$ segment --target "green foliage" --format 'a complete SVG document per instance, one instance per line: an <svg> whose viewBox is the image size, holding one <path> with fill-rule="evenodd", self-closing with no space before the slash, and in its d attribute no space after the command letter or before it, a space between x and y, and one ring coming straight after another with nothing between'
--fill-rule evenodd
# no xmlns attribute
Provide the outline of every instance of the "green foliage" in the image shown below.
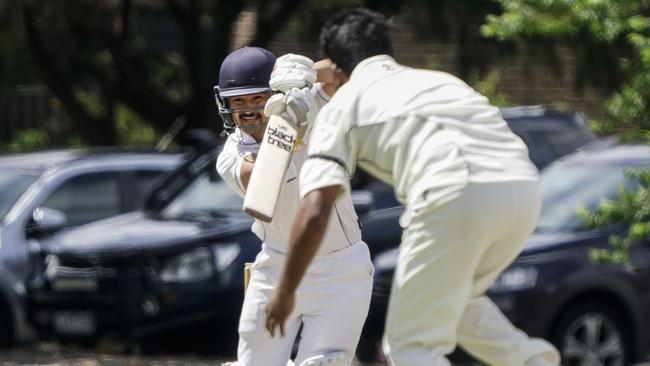
<svg viewBox="0 0 650 366"><path fill-rule="evenodd" d="M642 0L615 1L593 0L499 0L504 11L501 15L490 15L482 29L483 33L487 36L504 40L516 38L522 36L539 36L558 39L562 37L576 35L583 32L587 32L595 38L607 42L611 42L633 30L646 30L648 25L645 17L641 16L643 10L647 10L647 2Z"/></svg>
<svg viewBox="0 0 650 366"><path fill-rule="evenodd" d="M106 108L102 104L100 100L96 94L88 92L84 90L77 90L75 94L79 104L83 106L89 115L94 118L99 119L104 118L107 112Z"/></svg>
<svg viewBox="0 0 650 366"><path fill-rule="evenodd" d="M435 55L428 55L426 58L426 68L433 70L436 70L440 68L440 62L439 57L438 57Z"/></svg>
<svg viewBox="0 0 650 366"><path fill-rule="evenodd" d="M596 132L602 134L618 133L624 141L636 140L650 142L650 3L646 0L499 0L503 9L502 15L489 15L482 29L484 35L501 40L512 40L521 39L536 40L543 39L572 46L576 53L576 86L583 83L578 79L590 79L594 84L603 83L612 91L612 97L604 104L608 117L593 124ZM615 223L629 225L630 229L627 237L612 237L610 241L612 246L611 250L592 250L591 257L598 261L612 263L625 263L629 261L629 249L635 242L650 235L650 204L648 189L650 172L646 171L629 173L641 183L637 191L631 192L623 190L617 200L604 202L597 214L581 209L580 214L591 227L601 227Z"/></svg>
<svg viewBox="0 0 650 366"><path fill-rule="evenodd" d="M506 95L497 91L497 88L500 81L500 76L497 70L492 70L482 79L476 71L471 74L469 80L469 84L480 93L489 99L491 104L500 107L505 107L511 104L508 100Z"/></svg>
<svg viewBox="0 0 650 366"><path fill-rule="evenodd" d="M17 132L14 138L9 143L2 147L2 150L5 150L9 152L18 152L42 149L49 145L50 141L49 137L46 131L42 129L25 129Z"/></svg>
<svg viewBox="0 0 650 366"><path fill-rule="evenodd" d="M116 123L119 145L138 146L155 146L157 139L157 135L152 126L127 107L123 105L117 106L116 119Z"/></svg>
<svg viewBox="0 0 650 366"><path fill-rule="evenodd" d="M595 84L604 82L614 94L605 106L609 118L599 126L600 132L609 133L624 131L627 139L642 139L644 130L650 129L650 34L650 2L643 0L626 0L616 1L594 0L499 0L504 11L499 15L490 15L482 28L483 35L501 40L533 39L545 39L572 46L576 52L576 78L588 78Z"/></svg>
<svg viewBox="0 0 650 366"><path fill-rule="evenodd" d="M626 237L610 236L611 249L592 249L590 253L592 259L602 263L624 264L629 262L629 251L631 246L640 241L650 237L650 169L632 169L626 172L627 177L638 182L640 187L633 191L628 190L623 187L619 188L619 197L614 200L606 200L601 203L598 212L593 212L583 207L578 210L578 214L589 228L602 228L609 225L621 224L630 227Z"/></svg>
<svg viewBox="0 0 650 366"><path fill-rule="evenodd" d="M506 95L497 91L501 79L498 71L494 70L490 70L486 75L482 76L478 69L474 68L470 73L467 83L480 93L489 99L492 104L499 107L505 107L511 104L508 100ZM430 55L425 59L427 60L426 67L427 69L436 70L440 69L440 59L435 55Z"/></svg>
<svg viewBox="0 0 650 366"><path fill-rule="evenodd" d="M0 84L10 85L25 84L32 84L37 82L34 74L30 67L27 51L19 41L21 37L13 25L15 13L11 6L11 1L0 2Z"/></svg>

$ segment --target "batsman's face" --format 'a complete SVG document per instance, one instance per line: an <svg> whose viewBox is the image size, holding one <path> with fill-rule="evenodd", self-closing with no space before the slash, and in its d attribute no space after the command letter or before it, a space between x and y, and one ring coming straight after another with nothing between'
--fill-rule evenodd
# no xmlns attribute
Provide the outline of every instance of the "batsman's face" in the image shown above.
<svg viewBox="0 0 650 366"><path fill-rule="evenodd" d="M272 92L261 93L230 97L229 102L229 107L233 112L233 117L239 128L253 137L258 142L262 140L268 119L263 112L266 102L271 96Z"/></svg>

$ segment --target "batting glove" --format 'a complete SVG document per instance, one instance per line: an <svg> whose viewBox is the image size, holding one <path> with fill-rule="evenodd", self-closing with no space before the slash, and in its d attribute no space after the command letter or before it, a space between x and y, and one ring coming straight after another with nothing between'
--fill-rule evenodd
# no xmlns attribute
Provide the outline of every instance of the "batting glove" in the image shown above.
<svg viewBox="0 0 650 366"><path fill-rule="evenodd" d="M279 115L289 122L299 127L303 128L312 124L315 118L317 111L316 103L308 88L299 89L293 88L284 94L280 93L273 95L267 102L265 106L264 112L266 116Z"/></svg>
<svg viewBox="0 0 650 366"><path fill-rule="evenodd" d="M285 94L278 93L271 97L266 103L264 112L266 116L278 115L294 126L297 130L299 139L303 138L308 132L312 125L318 110L315 101L308 88L299 89L295 88L290 90Z"/></svg>
<svg viewBox="0 0 650 366"><path fill-rule="evenodd" d="M269 84L272 90L280 91L285 93L294 88L300 88L310 87L317 81L317 73L313 68L314 62L307 57L301 55L291 54L286 54L277 59L271 75Z"/></svg>

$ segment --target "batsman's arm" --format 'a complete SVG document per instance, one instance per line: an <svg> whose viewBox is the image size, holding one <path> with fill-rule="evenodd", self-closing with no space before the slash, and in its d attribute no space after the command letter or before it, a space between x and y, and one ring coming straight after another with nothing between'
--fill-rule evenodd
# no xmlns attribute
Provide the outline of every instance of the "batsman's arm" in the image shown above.
<svg viewBox="0 0 650 366"><path fill-rule="evenodd" d="M230 188L243 198L245 195L246 189L252 168L252 161L254 161L256 154L256 146L241 146L229 138L225 143L217 159L216 166L217 171Z"/></svg>
<svg viewBox="0 0 650 366"><path fill-rule="evenodd" d="M254 165L256 156L255 154L248 154L243 156L240 169L240 177L244 190L248 189L248 185Z"/></svg>

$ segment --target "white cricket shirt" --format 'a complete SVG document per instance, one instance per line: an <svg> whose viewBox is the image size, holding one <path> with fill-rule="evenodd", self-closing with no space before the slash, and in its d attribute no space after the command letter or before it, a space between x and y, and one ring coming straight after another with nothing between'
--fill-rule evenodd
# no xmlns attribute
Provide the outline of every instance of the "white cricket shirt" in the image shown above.
<svg viewBox="0 0 650 366"><path fill-rule="evenodd" d="M272 222L268 223L256 219L251 230L271 249L287 254L290 233L300 200L299 193L299 179L298 175L301 167L307 158L307 148L303 147L294 152L285 176ZM341 199L337 200L330 217L329 224L322 242L318 250L317 255L335 252L361 241L361 234L358 221L350 195L346 194ZM257 152L259 145L253 138L237 128L236 131L229 135L217 160L217 170L227 184L236 192L243 197L245 193L240 174L244 155L248 152ZM315 95L317 103L321 105L328 101L321 95ZM320 93L320 88L312 88L312 93ZM307 142L307 136L303 141Z"/></svg>
<svg viewBox="0 0 650 366"><path fill-rule="evenodd" d="M526 146L509 128L497 108L490 105L488 100L459 79L447 73L410 68L399 64L390 56L378 55L367 59L357 65L346 84L340 88L318 115L311 136L309 158L302 168L300 180L300 197L315 189L339 184L349 189L349 178L354 172L357 165L378 178L394 186L396 198L408 207L401 224L408 225L411 211L441 204L457 196L462 188L470 182L493 182L537 179L537 170L530 160Z"/></svg>

